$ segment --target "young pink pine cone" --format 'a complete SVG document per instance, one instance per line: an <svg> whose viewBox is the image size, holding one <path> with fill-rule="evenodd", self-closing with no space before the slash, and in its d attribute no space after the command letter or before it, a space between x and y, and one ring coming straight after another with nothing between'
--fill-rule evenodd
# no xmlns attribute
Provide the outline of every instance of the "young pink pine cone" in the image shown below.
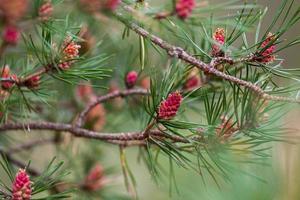
<svg viewBox="0 0 300 200"><path fill-rule="evenodd" d="M91 125L91 129L95 131L101 131L105 125L106 123L106 111L103 105L101 104L99 104L90 110L90 111L87 116L87 123Z"/></svg>
<svg viewBox="0 0 300 200"><path fill-rule="evenodd" d="M76 90L76 94L80 101L84 101L82 102L87 103L91 102L91 99L95 96L92 86L88 83L86 84L82 84L77 86Z"/></svg>
<svg viewBox="0 0 300 200"><path fill-rule="evenodd" d="M106 4L106 8L112 11L116 10L117 8L121 2L121 0L107 0Z"/></svg>
<svg viewBox="0 0 300 200"><path fill-rule="evenodd" d="M15 45L17 44L20 38L20 32L18 28L14 26L9 25L5 27L4 26L4 31L2 37L4 42L8 44Z"/></svg>
<svg viewBox="0 0 300 200"><path fill-rule="evenodd" d="M149 76L145 77L140 81L140 86L143 88L148 90L149 88L150 90L151 81Z"/></svg>
<svg viewBox="0 0 300 200"><path fill-rule="evenodd" d="M176 14L177 14L179 18L184 19L188 18L191 14L196 5L196 4L195 0L178 0L176 4Z"/></svg>
<svg viewBox="0 0 300 200"><path fill-rule="evenodd" d="M127 87L127 88L131 88L134 87L135 83L136 84L138 76L138 73L135 71L131 71L129 72L128 72L125 78L125 83Z"/></svg>
<svg viewBox="0 0 300 200"><path fill-rule="evenodd" d="M161 102L159 107L158 110L158 118L161 119L167 120L171 119L176 116L178 110L182 101L182 97L178 90L177 92L170 93L167 98L167 99Z"/></svg>
<svg viewBox="0 0 300 200"><path fill-rule="evenodd" d="M47 2L41 5L39 9L39 17L41 21L45 21L49 20L49 19L52 15L53 11L53 7L51 3L51 1L47 1Z"/></svg>
<svg viewBox="0 0 300 200"><path fill-rule="evenodd" d="M214 33L213 36L213 40L218 44L213 44L212 47L212 54L215 58L216 57L224 56L224 52L222 51L220 46L224 45L225 41L225 30L222 28L217 28Z"/></svg>
<svg viewBox="0 0 300 200"><path fill-rule="evenodd" d="M104 180L103 182L104 175L104 171L103 167L99 164L96 164L89 172L85 179L83 186L84 189L88 191L96 191L100 189L104 186Z"/></svg>
<svg viewBox="0 0 300 200"><path fill-rule="evenodd" d="M275 40L275 36L271 33L270 32L267 36L267 37L261 45L262 50L263 49L266 47L267 47L255 60L262 63L271 63L275 60L275 56L272 54L275 52L276 48L275 44L270 45L270 43L274 41Z"/></svg>
<svg viewBox="0 0 300 200"><path fill-rule="evenodd" d="M184 89L187 90L192 90L196 88L201 86L202 84L201 78L199 72L199 70L195 68L195 69L192 70L189 74L186 81L185 81L184 85Z"/></svg>
<svg viewBox="0 0 300 200"><path fill-rule="evenodd" d="M29 1L30 0L0 0L0 13L2 13L5 18L5 22L8 23L13 24L25 15L28 7Z"/></svg>
<svg viewBox="0 0 300 200"><path fill-rule="evenodd" d="M31 198L31 193L32 191L30 178L29 177L24 169L19 169L18 173L16 175L15 179L13 183L12 192L12 200L30 200Z"/></svg>
<svg viewBox="0 0 300 200"><path fill-rule="evenodd" d="M37 88L39 86L40 82L40 76L38 75L31 77L29 80L25 81L24 85L29 88Z"/></svg>

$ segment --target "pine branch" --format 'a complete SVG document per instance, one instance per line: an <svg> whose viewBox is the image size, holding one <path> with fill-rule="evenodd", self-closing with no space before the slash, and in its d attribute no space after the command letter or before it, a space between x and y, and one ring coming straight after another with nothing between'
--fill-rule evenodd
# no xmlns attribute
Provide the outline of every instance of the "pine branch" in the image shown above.
<svg viewBox="0 0 300 200"><path fill-rule="evenodd" d="M182 60L194 66L207 73L228 81L245 87L251 90L263 99L275 101L291 102L300 103L300 100L281 96L275 96L268 94L261 88L253 83L239 79L239 78L226 74L220 71L215 68L218 63L208 64L198 59L187 52L183 48L175 46L171 44L159 37L155 35L150 33L146 30L133 22L129 22L125 19L121 13L116 13L118 20L125 24L129 28L135 32L139 35L150 40L154 44L165 50L169 56L177 58ZM132 12L134 10L128 6L124 6L124 9L128 11L128 12ZM245 61L243 59L239 61Z"/></svg>
<svg viewBox="0 0 300 200"><path fill-rule="evenodd" d="M119 91L115 91L105 95L99 97L88 105L86 107L79 115L75 123L76 128L77 127L81 127L82 126L84 122L86 117L90 110L99 104L111 99L119 97L125 97L131 95L148 95L149 93L147 90L143 89L128 89L130 90Z"/></svg>
<svg viewBox="0 0 300 200"><path fill-rule="evenodd" d="M149 135L157 137L166 138L171 140L174 142L179 142L186 143L190 142L186 139L178 136L172 135L167 135L162 132L158 130L145 131L137 132L132 132L110 133L102 133L76 127L70 124L57 123L47 122L32 122L30 123L10 123L4 124L0 126L0 132L12 130L23 130L27 131L36 130L41 130L60 131L67 132L75 136L75 137L79 137L99 140L104 141L110 143L115 143L115 141L125 142L132 141L143 141L147 139Z"/></svg>

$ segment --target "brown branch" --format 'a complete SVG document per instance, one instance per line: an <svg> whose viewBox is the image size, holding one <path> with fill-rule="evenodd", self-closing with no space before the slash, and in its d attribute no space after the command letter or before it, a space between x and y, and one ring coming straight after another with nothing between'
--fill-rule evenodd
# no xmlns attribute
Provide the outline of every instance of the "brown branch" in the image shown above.
<svg viewBox="0 0 300 200"><path fill-rule="evenodd" d="M267 100L278 101L293 102L300 103L300 100L295 99L281 96L275 96L268 94L262 89L258 86L251 82L246 81L230 75L224 73L216 69L214 65L204 63L204 62L193 56L180 47L175 46L169 43L157 36L150 33L146 30L135 23L129 22L124 18L122 14L116 13L117 18L123 23L128 26L128 27L139 35L149 39L152 43L158 46L166 51L169 56L178 58L194 66L207 73L218 77L222 79L245 87L251 90L257 94L262 98ZM124 9L130 12L134 12L132 8L128 6L124 6Z"/></svg>
<svg viewBox="0 0 300 200"><path fill-rule="evenodd" d="M142 141L148 138L149 135L158 137L167 138L175 142L179 142L188 143L187 139L177 136L171 136L164 133L158 130L152 130L147 132L141 131L143 132L132 132L110 133L101 133L73 126L69 124L58 123L44 122L34 122L25 124L19 123L9 123L0 125L0 134L5 132L3 131L18 130L30 131L33 130L41 130L60 131L67 132L77 137L87 138L99 140L107 142L114 141Z"/></svg>
<svg viewBox="0 0 300 200"><path fill-rule="evenodd" d="M43 66L42 68L35 72L29 75L24 78L20 79L17 84L20 86L24 85L25 82L36 76L39 76L43 74L48 72L49 71L49 67L47 66Z"/></svg>
<svg viewBox="0 0 300 200"><path fill-rule="evenodd" d="M16 79L8 78L0 78L0 82L9 82L14 83L19 86L23 86L27 85L24 83L26 82L32 78L36 76L39 76L43 74L48 72L49 70L49 68L44 66L44 67L33 73L23 78L15 80Z"/></svg>
<svg viewBox="0 0 300 200"><path fill-rule="evenodd" d="M83 124L86 118L86 117L90 110L99 104L111 99L119 97L124 97L132 95L148 95L149 93L147 90L143 89L128 89L130 90L119 91L115 91L102 96L100 96L94 101L87 105L85 109L80 113L76 121L75 122L75 126L77 127L81 127Z"/></svg>

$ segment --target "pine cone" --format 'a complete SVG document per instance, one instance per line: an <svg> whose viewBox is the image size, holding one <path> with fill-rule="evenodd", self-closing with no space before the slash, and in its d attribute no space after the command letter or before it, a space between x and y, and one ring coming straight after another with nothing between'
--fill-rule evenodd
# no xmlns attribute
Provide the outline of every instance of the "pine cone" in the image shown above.
<svg viewBox="0 0 300 200"><path fill-rule="evenodd" d="M31 198L31 194L32 190L31 187L31 182L29 177L24 169L19 169L19 171L17 174L13 183L12 192L12 200L30 200Z"/></svg>
<svg viewBox="0 0 300 200"><path fill-rule="evenodd" d="M167 99L161 102L158 111L158 118L161 119L167 120L171 119L176 116L178 110L180 106L182 99L182 98L181 94L177 91L168 95Z"/></svg>
<svg viewBox="0 0 300 200"><path fill-rule="evenodd" d="M102 188L104 184L103 180L104 176L104 171L103 167L99 164L96 164L89 172L85 179L83 186L83 190L84 189L88 191L94 191L98 190Z"/></svg>
<svg viewBox="0 0 300 200"><path fill-rule="evenodd" d="M125 83L127 87L127 88L131 88L134 87L135 83L136 84L138 76L138 73L135 71L131 71L129 72L128 72L125 79Z"/></svg>
<svg viewBox="0 0 300 200"><path fill-rule="evenodd" d="M29 1L27 0L0 0L0 9L4 15L7 22L7 23L14 24L21 18L24 16L27 10L28 5Z"/></svg>
<svg viewBox="0 0 300 200"><path fill-rule="evenodd" d="M184 19L188 18L191 14L196 5L196 4L195 0L178 0L176 4L176 14L177 14L179 18Z"/></svg>
<svg viewBox="0 0 300 200"><path fill-rule="evenodd" d="M224 52L222 51L220 46L224 45L225 41L225 30L222 28L217 28L214 33L213 36L213 40L218 44L213 44L212 47L212 56L216 57L220 57L224 56Z"/></svg>
<svg viewBox="0 0 300 200"><path fill-rule="evenodd" d="M52 15L53 11L53 7L50 1L47 2L40 6L39 11L39 17L41 21L45 21L49 20L49 19Z"/></svg>
<svg viewBox="0 0 300 200"><path fill-rule="evenodd" d="M267 64L267 63L271 63L275 60L275 56L273 54L274 51L275 53L276 47L274 44L270 45L270 43L274 41L275 37L272 33L269 33L267 37L261 45L262 50L263 49L268 46L270 46L269 47L259 54L255 59L256 61Z"/></svg>
<svg viewBox="0 0 300 200"><path fill-rule="evenodd" d="M9 26L4 27L4 29L2 37L4 42L8 44L15 45L17 44L20 38L20 33L19 29L15 26L7 25Z"/></svg>

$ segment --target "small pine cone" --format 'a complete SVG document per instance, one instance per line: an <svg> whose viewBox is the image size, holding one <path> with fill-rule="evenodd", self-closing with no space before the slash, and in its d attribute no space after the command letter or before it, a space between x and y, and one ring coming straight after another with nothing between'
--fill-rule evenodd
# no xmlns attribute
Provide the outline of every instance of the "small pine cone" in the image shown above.
<svg viewBox="0 0 300 200"><path fill-rule="evenodd" d="M222 28L217 28L214 33L213 36L213 40L218 44L213 44L212 47L212 56L217 57L222 57L224 56L224 52L221 50L220 46L224 45L225 41L225 30Z"/></svg>
<svg viewBox="0 0 300 200"><path fill-rule="evenodd" d="M90 111L87 116L87 122L90 126L91 124L91 129L94 131L101 131L103 128L106 122L106 111L103 105L101 104L99 104L90 110ZM94 98L96 98L95 95Z"/></svg>
<svg viewBox="0 0 300 200"><path fill-rule="evenodd" d="M73 62L61 62L63 63L59 63L58 66L60 69L65 70L69 69L71 67L72 63Z"/></svg>
<svg viewBox="0 0 300 200"><path fill-rule="evenodd" d="M87 103L91 102L91 97L95 95L92 87L90 86L92 85L86 84L80 84L82 85L78 85L76 89L76 96L80 99L78 100L85 102L83 103Z"/></svg>
<svg viewBox="0 0 300 200"><path fill-rule="evenodd" d="M104 181L103 181L105 177L104 176L104 170L101 164L96 164L89 172L84 181L83 185L83 189L89 191L96 191L102 189L104 185Z"/></svg>
<svg viewBox="0 0 300 200"><path fill-rule="evenodd" d="M177 90L176 92L170 93L167 98L167 99L161 102L160 105L158 109L158 118L161 119L167 120L171 119L176 116L178 110L182 101L182 97L180 93Z"/></svg>
<svg viewBox="0 0 300 200"><path fill-rule="evenodd" d="M150 90L151 80L150 82L150 77L146 76L148 77L145 77L141 80L140 85L141 87L148 90L149 88Z"/></svg>
<svg viewBox="0 0 300 200"><path fill-rule="evenodd" d="M275 60L275 56L272 54L275 52L276 48L275 44L270 45L271 42L274 42L275 38L275 36L271 33L270 32L267 36L267 37L261 45L262 50L263 49L268 46L270 47L266 48L262 53L261 51L260 55L256 55L258 56L253 60L255 60L259 62L264 63L266 64L271 63Z"/></svg>
<svg viewBox="0 0 300 200"><path fill-rule="evenodd" d="M50 1L47 1L47 2L41 5L39 9L39 17L41 21L45 21L50 20L48 19L52 16L53 12L53 7Z"/></svg>
<svg viewBox="0 0 300 200"><path fill-rule="evenodd" d="M107 0L106 3L106 8L112 11L116 10L119 5L121 2L121 0Z"/></svg>
<svg viewBox="0 0 300 200"><path fill-rule="evenodd" d="M37 88L39 86L40 82L40 76L38 75L31 77L29 80L25 81L24 85L29 88Z"/></svg>
<svg viewBox="0 0 300 200"><path fill-rule="evenodd" d="M184 19L188 18L191 14L196 5L196 4L195 0L178 0L176 4L176 14L177 14L179 18Z"/></svg>
<svg viewBox="0 0 300 200"><path fill-rule="evenodd" d="M17 44L20 38L20 31L17 27L9 25L5 27L4 26L4 31L2 37L4 42L8 44L15 45Z"/></svg>
<svg viewBox="0 0 300 200"><path fill-rule="evenodd" d="M13 183L12 192L12 200L30 200L31 198L32 189L31 188L31 182L29 177L24 169L19 169L19 171L16 175L15 179Z"/></svg>
<svg viewBox="0 0 300 200"><path fill-rule="evenodd" d="M90 13L95 13L101 9L102 5L102 4L100 0L80 0L80 8L82 8L85 12Z"/></svg>
<svg viewBox="0 0 300 200"><path fill-rule="evenodd" d="M65 56L65 59L72 59L78 57L79 53L80 45L76 44L76 43L72 41L64 48L63 52Z"/></svg>
<svg viewBox="0 0 300 200"><path fill-rule="evenodd" d="M66 70L70 68L74 61L71 59L74 59L78 57L79 55L79 50L81 47L81 46L77 44L73 41L72 41L71 37L67 37L64 41L63 46L62 44L63 61L60 61L62 62L58 64L58 67L62 69L62 70Z"/></svg>
<svg viewBox="0 0 300 200"><path fill-rule="evenodd" d="M18 81L18 77L14 74L11 75L10 73L10 69L8 65L5 65L2 70L1 77L2 78L9 78L15 81L16 82ZM10 81L2 81L1 83L2 89L7 90L11 88L15 83Z"/></svg>
<svg viewBox="0 0 300 200"><path fill-rule="evenodd" d="M189 74L186 81L185 81L184 85L184 89L189 90L191 90L201 86L202 84L201 78L199 72L199 70L195 68L195 69L192 70Z"/></svg>
<svg viewBox="0 0 300 200"><path fill-rule="evenodd" d="M125 83L127 88L133 88L135 85L137 81L138 75L139 74L135 71L131 71L129 72L128 72L125 78Z"/></svg>
<svg viewBox="0 0 300 200"><path fill-rule="evenodd" d="M27 10L28 5L29 1L27 0L0 0L0 12L2 12L5 18L7 23L13 24L17 21L24 16Z"/></svg>

